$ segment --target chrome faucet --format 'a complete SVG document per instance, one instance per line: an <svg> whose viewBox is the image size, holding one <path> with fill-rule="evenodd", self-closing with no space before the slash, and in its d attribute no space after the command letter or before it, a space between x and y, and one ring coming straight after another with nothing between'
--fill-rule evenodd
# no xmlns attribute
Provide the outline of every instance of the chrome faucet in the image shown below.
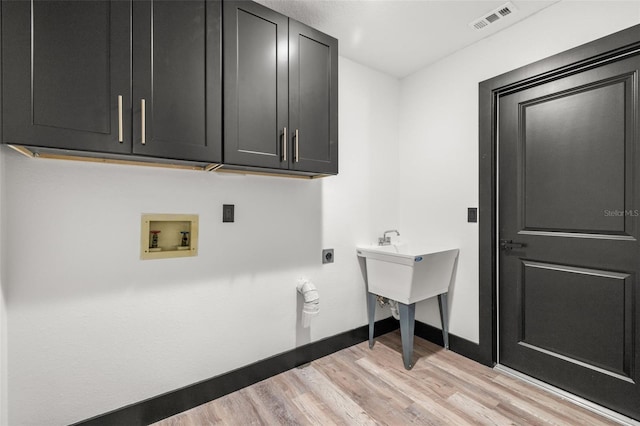
<svg viewBox="0 0 640 426"><path fill-rule="evenodd" d="M396 233L397 236L401 236L400 235L399 231L395 230L389 230L384 232L383 237L378 237L378 242L379 246L390 245L391 243L391 237L387 236L388 233Z"/></svg>

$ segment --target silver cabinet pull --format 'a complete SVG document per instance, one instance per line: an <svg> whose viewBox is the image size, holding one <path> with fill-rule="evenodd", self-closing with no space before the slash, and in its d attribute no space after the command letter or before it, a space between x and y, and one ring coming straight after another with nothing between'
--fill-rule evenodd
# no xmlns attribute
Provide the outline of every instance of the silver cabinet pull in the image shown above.
<svg viewBox="0 0 640 426"><path fill-rule="evenodd" d="M146 144L146 103L145 99L141 99L141 144L144 145Z"/></svg>
<svg viewBox="0 0 640 426"><path fill-rule="evenodd" d="M118 95L117 99L118 117L118 140L121 144L123 141L123 99L122 95Z"/></svg>
<svg viewBox="0 0 640 426"><path fill-rule="evenodd" d="M299 142L298 144L299 138L299 132L297 128L295 131L294 138L295 142L294 153L294 162L299 162Z"/></svg>
<svg viewBox="0 0 640 426"><path fill-rule="evenodd" d="M282 149L282 162L287 161L287 129L285 126L283 130Z"/></svg>

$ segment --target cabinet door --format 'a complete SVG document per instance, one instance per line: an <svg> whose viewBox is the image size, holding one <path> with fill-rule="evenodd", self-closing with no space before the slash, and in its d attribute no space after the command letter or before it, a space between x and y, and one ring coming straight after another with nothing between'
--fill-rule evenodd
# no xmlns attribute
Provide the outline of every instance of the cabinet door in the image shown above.
<svg viewBox="0 0 640 426"><path fill-rule="evenodd" d="M133 2L133 152L137 154L174 159L216 162L221 162L221 118L221 1L205 0L173 1L144 0Z"/></svg>
<svg viewBox="0 0 640 426"><path fill-rule="evenodd" d="M292 135L291 169L302 171L333 174L338 173L338 43L336 39L290 19L289 34L289 119Z"/></svg>
<svg viewBox="0 0 640 426"><path fill-rule="evenodd" d="M88 151L130 152L130 46L130 2L121 0L107 1L12 1L2 2L3 118L3 143L30 145Z"/></svg>
<svg viewBox="0 0 640 426"><path fill-rule="evenodd" d="M288 55L287 36L288 18L253 2L241 1L234 2L224 2L224 79L225 83L224 96L224 163L229 164L275 168L288 168L289 158L283 148L289 141L282 136L288 126L288 72L287 65Z"/></svg>

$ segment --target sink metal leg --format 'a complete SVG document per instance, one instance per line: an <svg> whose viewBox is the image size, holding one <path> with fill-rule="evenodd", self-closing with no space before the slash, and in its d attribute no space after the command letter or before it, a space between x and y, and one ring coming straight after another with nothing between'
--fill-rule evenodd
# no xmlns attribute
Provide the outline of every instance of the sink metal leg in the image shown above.
<svg viewBox="0 0 640 426"><path fill-rule="evenodd" d="M444 345L444 348L448 350L449 348L448 323L448 306L447 297L448 293L445 293L438 295L438 299L442 329Z"/></svg>
<svg viewBox="0 0 640 426"><path fill-rule="evenodd" d="M414 340L415 318L415 303L409 305L401 303L398 304L400 319L400 325L404 365L405 369L409 370L413 367L412 362L413 344Z"/></svg>
<svg viewBox="0 0 640 426"><path fill-rule="evenodd" d="M367 307L368 311L369 331L369 347L373 349L374 343L374 335L375 313L376 302L377 296L369 291L367 294Z"/></svg>

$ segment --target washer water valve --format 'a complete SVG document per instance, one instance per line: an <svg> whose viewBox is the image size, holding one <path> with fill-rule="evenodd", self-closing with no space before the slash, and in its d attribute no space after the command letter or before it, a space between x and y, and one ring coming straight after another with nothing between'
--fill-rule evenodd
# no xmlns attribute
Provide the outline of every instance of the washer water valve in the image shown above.
<svg viewBox="0 0 640 426"><path fill-rule="evenodd" d="M158 230L151 230L150 233L152 234L149 249L149 251L159 251L162 249L158 247L158 234L162 232Z"/></svg>
<svg viewBox="0 0 640 426"><path fill-rule="evenodd" d="M176 248L179 250L185 250L189 249L189 231L180 231L181 236L182 234L181 241L181 245Z"/></svg>

